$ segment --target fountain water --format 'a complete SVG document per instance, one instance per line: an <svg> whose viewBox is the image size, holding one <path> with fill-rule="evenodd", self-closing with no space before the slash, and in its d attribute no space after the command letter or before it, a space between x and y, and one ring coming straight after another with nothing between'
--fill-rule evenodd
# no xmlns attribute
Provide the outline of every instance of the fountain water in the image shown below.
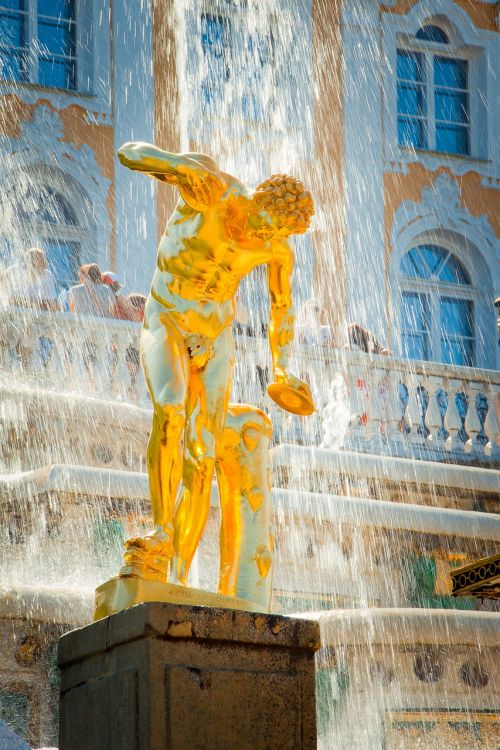
<svg viewBox="0 0 500 750"><path fill-rule="evenodd" d="M310 378L321 414L308 424L281 415L264 394L271 370L267 351L265 279L257 271L241 290L233 400L259 404L271 414L275 428L273 467L275 548L274 611L315 613L321 622L324 644L317 663L320 743L323 748L494 748L498 742L500 685L494 668L498 653L499 613L477 611L477 601L451 599L450 569L496 552L500 545L498 408L500 388L499 372L346 351L320 339L313 323L296 352L295 371ZM143 467L150 415L144 384L127 359L127 348L137 345L139 326L119 321L86 320L84 327L69 314L5 308L0 311L0 421L3 436L0 457L0 617L3 635L0 677L0 717L36 745L55 743L54 715L57 684L52 648L60 633L89 619L94 588L118 569L122 541L148 525L148 489ZM179 88L178 150L204 149L250 185L278 169L300 174L314 193L318 210L313 240L296 243L297 306L314 296L320 299L334 343L344 345L342 320L355 308L356 318L382 334L387 301L378 288L384 244L379 202L383 189L377 165L357 135L343 132L343 124L355 107L344 80L359 80L359 99L374 114L371 67L384 74L391 64L377 48L379 3L344 3L341 26L339 3L237 0L213 3L178 2L157 22L156 57L161 61L175 41L176 71L155 63L158 96ZM213 589L217 574L217 495L214 487L212 510L192 582ZM22 221L11 211L1 233L22 237ZM90 373L84 364L85 345L90 338L97 354L97 369ZM156 103L160 141L171 131L160 98ZM373 239L362 263L358 252L359 234ZM453 0L439 5L467 27ZM478 350L489 318L479 315ZM48 139L32 132L31 152ZM53 342L48 358L39 345L43 336ZM453 233L470 221L458 211ZM390 35L388 9L384 10L384 39ZM424 18L426 3L419 2L412 14ZM365 119L359 126L361 139L369 141ZM27 189L25 173L17 191ZM439 205L444 226L447 207ZM404 23L416 23L409 11ZM8 157L15 167L16 149Z"/></svg>

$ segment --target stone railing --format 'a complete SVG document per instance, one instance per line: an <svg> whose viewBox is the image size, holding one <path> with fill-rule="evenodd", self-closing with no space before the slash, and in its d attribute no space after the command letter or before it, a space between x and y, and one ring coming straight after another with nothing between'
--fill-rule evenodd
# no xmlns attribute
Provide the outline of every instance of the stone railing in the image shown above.
<svg viewBox="0 0 500 750"><path fill-rule="evenodd" d="M413 361L343 350L317 351L302 351L296 365L300 374L310 374L322 420L322 442L325 447L343 447L402 455L434 457L441 461L444 456L490 461L500 455L499 415L500 409L500 372L447 365L434 362Z"/></svg>
<svg viewBox="0 0 500 750"><path fill-rule="evenodd" d="M139 363L139 348L140 324L110 319L87 317L77 317L71 314L42 312L18 308L11 308L0 312L0 370L3 379L10 376L22 382L53 389L68 390L109 398L130 400L141 403L149 401Z"/></svg>
<svg viewBox="0 0 500 750"><path fill-rule="evenodd" d="M347 351L297 345L291 368L294 373L310 382L318 410L314 417L303 420L277 410L266 394L266 387L272 378L267 339L236 334L236 361L232 399L259 405L271 413L279 442L321 444L327 448L451 460L493 462L500 457L499 413L500 409L500 372L413 361ZM140 324L97 318L76 318L69 314L12 309L0 312L0 378L11 385L14 380L46 388L90 394L103 398L147 405L149 400L138 360Z"/></svg>

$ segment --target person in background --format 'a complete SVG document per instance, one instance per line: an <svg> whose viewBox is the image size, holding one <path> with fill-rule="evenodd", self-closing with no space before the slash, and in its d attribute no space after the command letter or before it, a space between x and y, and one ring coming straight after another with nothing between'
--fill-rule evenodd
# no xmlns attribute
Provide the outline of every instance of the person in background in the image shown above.
<svg viewBox="0 0 500 750"><path fill-rule="evenodd" d="M16 264L7 269L8 302L12 305L51 311L58 310L57 296L55 279L48 265L44 251L40 248L29 248L25 255L22 263Z"/></svg>
<svg viewBox="0 0 500 750"><path fill-rule="evenodd" d="M70 288L69 293L69 308L71 312L79 315L103 317L113 317L115 298L111 289L102 283L102 274L97 264L92 263L81 266L78 273L80 284Z"/></svg>
<svg viewBox="0 0 500 750"><path fill-rule="evenodd" d="M371 331L363 327L358 323L350 323L347 328L348 332L349 346L350 349L356 351L362 351L366 353L377 354L388 356L391 354L390 350L383 345L374 335Z"/></svg>
<svg viewBox="0 0 500 750"><path fill-rule="evenodd" d="M324 311L317 300L313 298L307 301L302 307L299 313L297 323L297 338L300 343L310 346L316 346L327 347L333 344L331 327L325 323L325 315Z"/></svg>
<svg viewBox="0 0 500 750"><path fill-rule="evenodd" d="M60 292L58 296L58 301L59 309L63 312L68 313L70 312L69 301L69 289L63 288Z"/></svg>
<svg viewBox="0 0 500 750"><path fill-rule="evenodd" d="M81 266L78 273L80 284L69 288L69 308L72 313L79 316L113 317L115 298L110 288L102 283L101 272L97 264L92 263ZM82 352L83 361L91 382L95 382L95 371L98 361L96 341L89 337L83 341ZM112 381L116 365L116 347L111 342L111 377Z"/></svg>
<svg viewBox="0 0 500 750"><path fill-rule="evenodd" d="M136 322L142 322L144 318L145 307L147 299L145 295L138 293L130 293L127 297L129 307L130 317L127 319Z"/></svg>
<svg viewBox="0 0 500 750"><path fill-rule="evenodd" d="M107 271L102 274L102 283L110 288L114 296L114 300L113 317L122 320L130 320L131 311L128 298L121 294L119 292L123 285L119 281L117 275L111 271Z"/></svg>

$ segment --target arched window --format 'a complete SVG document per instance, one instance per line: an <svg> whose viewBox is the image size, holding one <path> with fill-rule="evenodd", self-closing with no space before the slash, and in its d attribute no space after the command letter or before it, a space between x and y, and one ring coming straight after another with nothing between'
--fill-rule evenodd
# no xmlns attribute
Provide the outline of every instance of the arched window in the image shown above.
<svg viewBox="0 0 500 750"><path fill-rule="evenodd" d="M399 268L401 293L401 336L403 356L413 359L434 360L456 365L473 366L475 357L474 324L474 292L469 274L459 259L448 250L437 245L427 244L414 247L402 257Z"/></svg>
<svg viewBox="0 0 500 750"><path fill-rule="evenodd" d="M422 40L438 43L449 44L449 39L445 31L438 26L431 24L426 24L420 28L416 34L416 38Z"/></svg>
<svg viewBox="0 0 500 750"><path fill-rule="evenodd" d="M81 260L81 241L86 237L87 231L80 226L74 209L66 197L54 187L39 182L35 179L31 183L22 178L7 198L12 224L7 241L7 256L2 262L14 262L17 254L31 246L39 246L45 251L48 262L56 280L59 289L66 288L77 282L77 273Z"/></svg>

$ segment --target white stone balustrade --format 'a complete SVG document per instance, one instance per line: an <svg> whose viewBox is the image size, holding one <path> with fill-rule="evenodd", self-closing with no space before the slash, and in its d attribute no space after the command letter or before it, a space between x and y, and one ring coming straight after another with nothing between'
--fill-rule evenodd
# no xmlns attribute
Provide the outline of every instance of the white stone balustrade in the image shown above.
<svg viewBox="0 0 500 750"><path fill-rule="evenodd" d="M318 411L316 415L305 420L287 415L276 408L266 394L266 386L273 378L267 339L236 334L236 360L232 399L259 405L269 411L273 419L277 439L282 442L319 443L322 438L322 412L328 404L331 382L340 375L346 386L346 407L352 415L343 448L359 451L426 458L494 463L500 459L499 415L500 411L500 372L414 361L337 349L325 349L296 345L292 364L293 372L311 383ZM0 312L0 377L5 382L17 381L51 389L92 394L102 398L147 405L148 396L138 361L140 324L97 318L77 318L73 315L12 308Z"/></svg>

